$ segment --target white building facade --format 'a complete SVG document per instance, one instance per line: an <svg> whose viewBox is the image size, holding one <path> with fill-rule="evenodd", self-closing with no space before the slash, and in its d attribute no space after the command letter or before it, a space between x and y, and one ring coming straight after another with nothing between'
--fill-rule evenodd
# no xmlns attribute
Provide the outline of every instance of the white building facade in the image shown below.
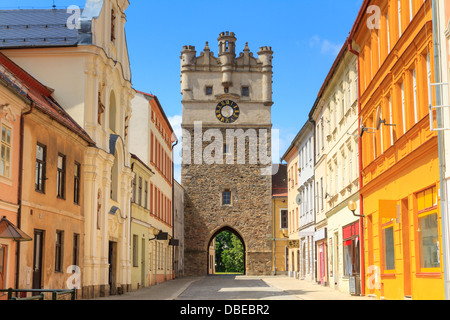
<svg viewBox="0 0 450 320"><path fill-rule="evenodd" d="M358 121L357 58L344 47L337 58L336 62L323 86L320 96L321 104L326 107L327 120L322 134L322 123L320 119L320 134L328 136L324 137L317 137L320 141L327 140L322 147L326 154L326 186L324 199L318 198L325 203L324 209L327 222L327 275L329 286L345 293L349 293L349 278L360 276L360 219L354 215L348 208L349 201L354 201L359 207L358 132L359 128Z"/></svg>
<svg viewBox="0 0 450 320"><path fill-rule="evenodd" d="M299 244L299 258L300 262L299 275L300 279L311 281L314 280L314 262L315 256L314 251L315 213L316 196L315 189L315 147L314 126L312 122L308 121L303 128L297 141L298 145L298 157L299 161L298 180L298 191L301 199L299 207L299 226L298 230Z"/></svg>

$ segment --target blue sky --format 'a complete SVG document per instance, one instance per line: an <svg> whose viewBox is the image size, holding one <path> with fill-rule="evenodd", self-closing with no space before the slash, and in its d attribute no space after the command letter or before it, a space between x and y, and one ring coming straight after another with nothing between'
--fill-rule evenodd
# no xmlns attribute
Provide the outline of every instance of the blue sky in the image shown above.
<svg viewBox="0 0 450 320"><path fill-rule="evenodd" d="M217 55L217 36L224 31L236 32L238 53L242 51L246 41L256 57L260 46L271 46L274 52L274 62L273 105L272 120L274 129L280 129L280 157L284 154L290 143L305 122L319 90L329 70L348 35L362 3L362 0L280 0L216 1L196 0L184 1L174 0L168 1L132 0L127 12L126 32L132 72L132 80L134 88L157 95L174 127L178 127L181 119L180 68L179 58L183 45L195 45L198 53L202 51L207 40L212 51ZM27 8L50 8L53 4L53 0L0 0L0 9ZM54 0L56 7L63 8L72 5L84 6L85 0Z"/></svg>

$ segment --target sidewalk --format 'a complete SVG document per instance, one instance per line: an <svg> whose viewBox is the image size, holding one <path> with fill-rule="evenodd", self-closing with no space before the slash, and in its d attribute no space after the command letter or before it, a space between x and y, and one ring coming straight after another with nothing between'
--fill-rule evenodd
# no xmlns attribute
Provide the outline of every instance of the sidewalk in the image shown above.
<svg viewBox="0 0 450 320"><path fill-rule="evenodd" d="M374 298L362 296L353 296L328 287L325 287L309 281L299 280L285 276L271 276L269 277L261 277L261 279L269 285L299 298L303 300L369 300L376 301L376 299Z"/></svg>
<svg viewBox="0 0 450 320"><path fill-rule="evenodd" d="M178 278L174 280L166 281L158 285L140 289L136 291L128 292L123 295L118 295L93 299L91 300L174 300L180 295L193 283L201 279L203 277L186 277L184 278Z"/></svg>

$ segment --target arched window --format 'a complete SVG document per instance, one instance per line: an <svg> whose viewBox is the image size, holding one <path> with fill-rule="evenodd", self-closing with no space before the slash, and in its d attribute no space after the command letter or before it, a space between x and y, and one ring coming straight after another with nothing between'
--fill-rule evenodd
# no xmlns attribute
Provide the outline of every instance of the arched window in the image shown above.
<svg viewBox="0 0 450 320"><path fill-rule="evenodd" d="M116 131L116 124L117 118L116 113L116 101L114 92L111 92L110 98L109 109L109 127L111 131L115 133Z"/></svg>
<svg viewBox="0 0 450 320"><path fill-rule="evenodd" d="M115 201L119 200L118 199L118 174L119 176L118 167L118 163L117 152L116 152L114 160L114 163L111 170L111 183L110 198Z"/></svg>

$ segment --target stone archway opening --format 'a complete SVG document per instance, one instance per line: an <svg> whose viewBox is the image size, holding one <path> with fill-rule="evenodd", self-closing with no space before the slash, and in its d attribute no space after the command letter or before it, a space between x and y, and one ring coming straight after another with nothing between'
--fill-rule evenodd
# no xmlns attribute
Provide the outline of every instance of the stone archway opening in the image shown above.
<svg viewBox="0 0 450 320"><path fill-rule="evenodd" d="M230 227L225 227L214 233L209 242L208 249L208 268L207 273L208 275L223 274L239 274L246 275L246 249L244 240L237 231Z"/></svg>

